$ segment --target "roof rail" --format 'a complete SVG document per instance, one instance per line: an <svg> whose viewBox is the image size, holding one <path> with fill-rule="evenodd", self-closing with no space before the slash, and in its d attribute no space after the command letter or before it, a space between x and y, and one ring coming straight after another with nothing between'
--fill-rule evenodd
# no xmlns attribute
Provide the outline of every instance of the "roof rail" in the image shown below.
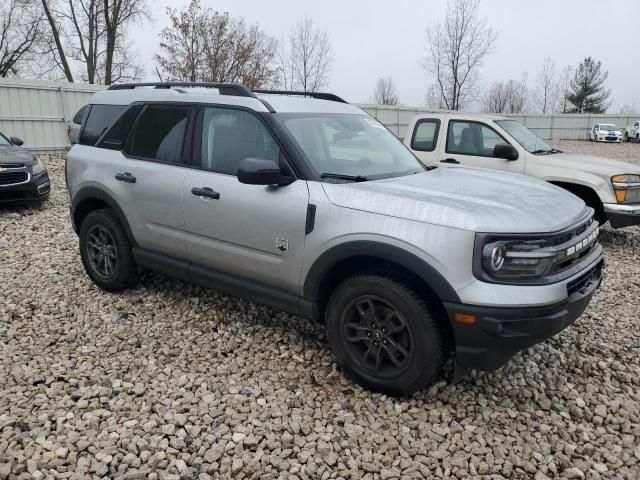
<svg viewBox="0 0 640 480"><path fill-rule="evenodd" d="M349 103L343 99L335 94L319 92L288 91L274 90L253 89L253 93L266 94L282 95L299 96L304 96L318 99L338 102L343 103Z"/></svg>
<svg viewBox="0 0 640 480"><path fill-rule="evenodd" d="M173 87L190 87L213 88L217 89L221 95L239 96L246 97L256 97L256 95L244 85L235 83L192 82L148 82L144 83L130 83L109 85L108 90L117 90L134 89L140 87L153 87L157 89L169 89Z"/></svg>

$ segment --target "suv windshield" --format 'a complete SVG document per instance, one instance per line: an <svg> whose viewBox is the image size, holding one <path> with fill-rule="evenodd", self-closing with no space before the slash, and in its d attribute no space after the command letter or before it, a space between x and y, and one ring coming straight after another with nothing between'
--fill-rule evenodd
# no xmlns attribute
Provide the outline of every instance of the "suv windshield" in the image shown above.
<svg viewBox="0 0 640 480"><path fill-rule="evenodd" d="M498 120L494 122L502 127L506 131L524 148L531 153L551 153L556 152L556 150L530 130L519 122L512 120Z"/></svg>
<svg viewBox="0 0 640 480"><path fill-rule="evenodd" d="M376 120L368 115L323 113L277 114L288 131L292 135L319 176L327 179L351 181L361 181L401 176L424 171L425 167L396 137Z"/></svg>

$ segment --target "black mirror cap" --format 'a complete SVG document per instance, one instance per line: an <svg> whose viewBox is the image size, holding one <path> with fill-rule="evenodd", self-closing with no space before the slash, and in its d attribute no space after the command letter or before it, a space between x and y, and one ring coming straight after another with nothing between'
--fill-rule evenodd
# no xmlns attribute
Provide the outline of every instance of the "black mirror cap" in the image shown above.
<svg viewBox="0 0 640 480"><path fill-rule="evenodd" d="M17 146L21 146L24 144L23 140L17 137L13 136L10 138L11 143Z"/></svg>
<svg viewBox="0 0 640 480"><path fill-rule="evenodd" d="M517 160L519 156L518 152L515 147L509 144L503 143L499 143L494 146L493 155L496 158L500 158L511 161Z"/></svg>
<svg viewBox="0 0 640 480"><path fill-rule="evenodd" d="M246 158L240 162L237 172L238 179L241 183L253 185L287 185L296 180L292 177L282 175L280 167L277 162L272 160L256 158Z"/></svg>

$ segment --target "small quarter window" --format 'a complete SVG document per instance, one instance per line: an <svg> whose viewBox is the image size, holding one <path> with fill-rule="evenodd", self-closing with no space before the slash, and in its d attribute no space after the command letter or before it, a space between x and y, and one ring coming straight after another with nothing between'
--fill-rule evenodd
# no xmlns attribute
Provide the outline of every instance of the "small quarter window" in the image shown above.
<svg viewBox="0 0 640 480"><path fill-rule="evenodd" d="M94 104L91 108L83 130L81 136L79 143L85 145L93 146L102 135L125 111L129 107L126 105L110 105Z"/></svg>
<svg viewBox="0 0 640 480"><path fill-rule="evenodd" d="M411 149L419 151L431 151L435 150L440 124L440 120L436 119L421 119L416 124L413 135L411 145Z"/></svg>
<svg viewBox="0 0 640 480"><path fill-rule="evenodd" d="M81 124L84 117L86 111L89 106L88 105L84 105L84 106L80 108L74 116L72 120L73 123L76 124L80 125Z"/></svg>
<svg viewBox="0 0 640 480"><path fill-rule="evenodd" d="M133 105L118 119L102 138L97 145L99 148L103 148L117 150L121 150L128 135L137 117L142 109L142 105Z"/></svg>
<svg viewBox="0 0 640 480"><path fill-rule="evenodd" d="M182 150L190 107L179 105L149 105L141 114L134 131L129 154L138 157L171 163L182 163Z"/></svg>

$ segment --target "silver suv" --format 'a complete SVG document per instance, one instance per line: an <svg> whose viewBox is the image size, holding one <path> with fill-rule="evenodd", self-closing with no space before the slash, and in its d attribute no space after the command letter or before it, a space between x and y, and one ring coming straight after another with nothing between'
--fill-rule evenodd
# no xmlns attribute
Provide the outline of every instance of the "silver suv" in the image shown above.
<svg viewBox="0 0 640 480"><path fill-rule="evenodd" d="M68 152L67 181L71 198L71 220L80 240L80 254L88 275L102 289L115 292L136 285L144 268L219 289L323 323L336 361L356 380L372 390L395 395L410 394L436 380L451 357L458 375L468 369L495 370L519 351L562 331L584 311L601 279L603 256L592 211L577 197L542 180L476 168L424 165L377 120L332 94L256 91L234 84L163 84L116 85L95 95L83 119L78 143Z"/></svg>

